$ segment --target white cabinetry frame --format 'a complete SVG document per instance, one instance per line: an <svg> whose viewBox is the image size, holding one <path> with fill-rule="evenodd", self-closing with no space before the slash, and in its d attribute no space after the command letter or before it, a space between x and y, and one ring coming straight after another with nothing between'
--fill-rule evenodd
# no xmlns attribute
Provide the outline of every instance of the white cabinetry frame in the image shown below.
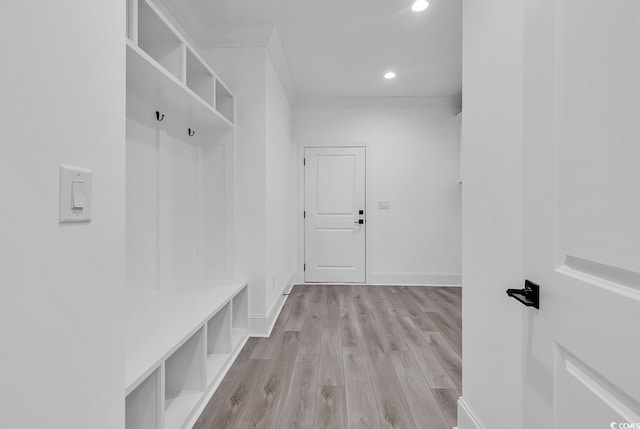
<svg viewBox="0 0 640 429"><path fill-rule="evenodd" d="M228 88L155 6L149 0L127 0L127 93L139 93L144 98L153 100L180 115L185 115L191 120L192 126L217 127L226 126L233 129L235 113L235 97Z"/></svg>
<svg viewBox="0 0 640 429"><path fill-rule="evenodd" d="M247 324L247 283L238 281L208 289L199 289L187 292L174 292L160 293L151 298L132 303L127 307L125 384L126 400L126 429L175 429L190 428L226 373L248 338L247 328L233 327L233 340L231 314L245 315L242 320L234 318L234 323Z"/></svg>
<svg viewBox="0 0 640 429"><path fill-rule="evenodd" d="M190 429L248 339L248 286L245 280L219 280L233 277L233 187L235 98L232 92L154 4L148 0L127 0L126 46L127 80L127 287L125 363L126 429Z"/></svg>

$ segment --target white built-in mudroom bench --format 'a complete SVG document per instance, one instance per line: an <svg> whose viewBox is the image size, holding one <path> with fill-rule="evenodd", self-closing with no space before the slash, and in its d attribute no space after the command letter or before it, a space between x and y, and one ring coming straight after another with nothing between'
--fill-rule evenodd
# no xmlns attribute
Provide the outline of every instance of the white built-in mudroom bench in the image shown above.
<svg viewBox="0 0 640 429"><path fill-rule="evenodd" d="M126 390L126 429L181 428L192 424L197 417L196 413L210 396L248 337L247 322L247 284L239 282L213 288L176 293L161 293L149 299L129 305L127 309L125 386Z"/></svg>
<svg viewBox="0 0 640 429"><path fill-rule="evenodd" d="M235 138L235 101L232 92L156 6L148 0L127 0L126 57L127 62L126 241L127 273L125 323L125 382L126 429L184 429L192 426L248 338L248 285L244 279L235 279L233 241Z"/></svg>

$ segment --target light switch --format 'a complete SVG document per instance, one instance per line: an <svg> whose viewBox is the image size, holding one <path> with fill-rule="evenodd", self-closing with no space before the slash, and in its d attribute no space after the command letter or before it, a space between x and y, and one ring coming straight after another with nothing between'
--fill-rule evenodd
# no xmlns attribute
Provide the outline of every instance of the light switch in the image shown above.
<svg viewBox="0 0 640 429"><path fill-rule="evenodd" d="M72 181L72 206L71 208L75 210L80 209L85 209L84 182L79 181Z"/></svg>
<svg viewBox="0 0 640 429"><path fill-rule="evenodd" d="M378 202L378 209L381 210L390 210L391 208L391 201L381 200L379 201Z"/></svg>
<svg viewBox="0 0 640 429"><path fill-rule="evenodd" d="M91 199L92 171L87 169L60 165L60 184L59 207L59 223L88 222L91 220L91 207L92 209Z"/></svg>

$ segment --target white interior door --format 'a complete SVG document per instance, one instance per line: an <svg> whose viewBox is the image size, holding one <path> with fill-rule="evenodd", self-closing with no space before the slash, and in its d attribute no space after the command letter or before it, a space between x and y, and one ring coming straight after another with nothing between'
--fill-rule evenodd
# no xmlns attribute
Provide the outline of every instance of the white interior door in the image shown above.
<svg viewBox="0 0 640 429"><path fill-rule="evenodd" d="M365 238L366 234L365 211L365 147L345 147L343 148L305 148L305 282L365 282Z"/></svg>
<svg viewBox="0 0 640 429"><path fill-rule="evenodd" d="M621 429L640 428L640 158L640 122L637 117L640 93L640 3L636 0L613 0L605 3L594 0L544 0L526 2L525 19L524 135L525 183L524 193L525 231L525 277L541 285L540 309L527 312L525 323L524 366L524 423L528 429L555 428Z"/></svg>

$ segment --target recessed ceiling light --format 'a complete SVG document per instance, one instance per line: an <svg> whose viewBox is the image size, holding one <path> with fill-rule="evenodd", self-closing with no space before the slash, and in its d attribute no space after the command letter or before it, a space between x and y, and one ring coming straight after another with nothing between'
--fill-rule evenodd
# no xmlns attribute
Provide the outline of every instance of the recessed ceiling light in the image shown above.
<svg viewBox="0 0 640 429"><path fill-rule="evenodd" d="M417 0L413 3L412 7L412 11L419 12L423 11L428 8L429 4L427 0Z"/></svg>
<svg viewBox="0 0 640 429"><path fill-rule="evenodd" d="M396 74L394 72L390 71L386 73L385 72L384 78L387 79L392 79L396 77Z"/></svg>

